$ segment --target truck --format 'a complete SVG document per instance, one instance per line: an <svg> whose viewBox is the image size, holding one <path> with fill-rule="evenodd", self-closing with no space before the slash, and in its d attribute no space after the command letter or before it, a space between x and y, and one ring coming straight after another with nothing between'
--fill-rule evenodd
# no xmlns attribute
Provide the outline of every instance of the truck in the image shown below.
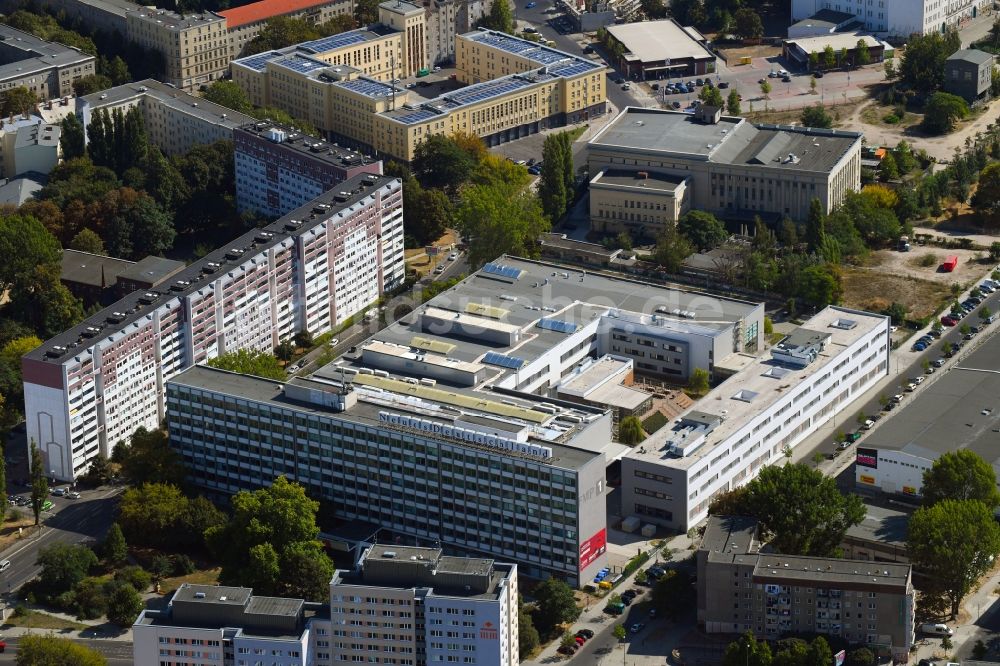
<svg viewBox="0 0 1000 666"><path fill-rule="evenodd" d="M958 257L954 255L948 256L942 264L941 267L942 272L953 272L957 266L958 261Z"/></svg>

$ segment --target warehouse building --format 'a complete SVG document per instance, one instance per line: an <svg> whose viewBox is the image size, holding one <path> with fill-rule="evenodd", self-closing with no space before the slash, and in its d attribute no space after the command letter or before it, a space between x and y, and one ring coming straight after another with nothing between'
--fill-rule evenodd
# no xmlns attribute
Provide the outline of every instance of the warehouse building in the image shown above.
<svg viewBox="0 0 1000 666"><path fill-rule="evenodd" d="M757 522L753 518L714 516L709 519L701 546L696 554L698 573L698 621L707 633L737 634L750 631L759 638L774 641L788 635L824 635L867 646L881 659L890 658L896 663L906 663L914 640L915 595L910 565L834 558L796 556L767 553L759 539Z"/></svg>
<svg viewBox="0 0 1000 666"><path fill-rule="evenodd" d="M505 257L488 265L310 376L282 384L198 366L169 381L167 414L172 446L181 453L192 481L207 491L226 494L269 484L279 473L304 484L312 497L328 500L340 519L375 524L426 543L438 541L448 552L514 561L531 577L555 574L576 584L591 577L603 566L606 543L605 467L629 449L612 441L613 409L642 407L629 385L629 360L646 375L683 379L693 366L709 369L761 344L763 305L664 288L620 278L585 273L558 265ZM587 372L591 363L608 355L617 372L614 379L594 388ZM241 423L239 433L218 423Z"/></svg>
<svg viewBox="0 0 1000 666"><path fill-rule="evenodd" d="M856 455L856 480L859 486L870 489L878 489L886 493L919 497L922 493L923 475L943 453L964 449L980 456L1000 474L1000 455L996 447L997 431L1000 427L1000 410L996 409L994 397L1000 393L1000 376L995 371L1000 365L1000 341L992 338L946 373L938 376L890 419L880 423L866 438Z"/></svg>
<svg viewBox="0 0 1000 666"><path fill-rule="evenodd" d="M639 236L655 237L662 226L687 209L708 210L724 218L753 219L754 215L806 219L812 198L818 198L827 213L841 203L847 192L860 190L862 137L860 133L800 127L754 124L741 117L722 116L720 110L710 106L695 114L673 111L627 107L591 139L587 146L589 171L597 175L597 197L592 197L590 214L596 228L625 229Z"/></svg>
<svg viewBox="0 0 1000 666"><path fill-rule="evenodd" d="M67 482L78 478L97 454L109 456L113 447L140 427L157 428L165 417L164 394L166 381L184 369L230 351L247 348L269 351L302 330L318 335L337 327L403 281L403 226L401 183L397 179L364 175L353 179L262 229L252 230L177 273L168 287L134 292L22 357L27 435L38 444L53 477Z"/></svg>
<svg viewBox="0 0 1000 666"><path fill-rule="evenodd" d="M672 19L634 22L607 26L609 44L621 49L622 54L618 59L618 68L628 78L643 80L702 76L716 73L717 58L715 54L707 48L705 39L696 29L683 27Z"/></svg>
<svg viewBox="0 0 1000 666"><path fill-rule="evenodd" d="M750 482L763 466L784 460L785 454L830 420L840 408L871 388L888 372L889 344L889 318L829 305L770 349L769 356L749 357L743 367L668 425L660 429L622 459L622 515L634 515L648 522L683 531L705 520L712 498Z"/></svg>

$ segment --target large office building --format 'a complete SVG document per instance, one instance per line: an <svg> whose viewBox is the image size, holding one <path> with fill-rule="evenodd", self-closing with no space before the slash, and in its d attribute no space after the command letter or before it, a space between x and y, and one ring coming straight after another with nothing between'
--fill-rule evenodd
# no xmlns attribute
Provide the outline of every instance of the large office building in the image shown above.
<svg viewBox="0 0 1000 666"><path fill-rule="evenodd" d="M769 552L759 540L757 521L750 518L714 516L708 520L702 544L696 554L698 574L698 621L707 633L737 634L749 631L760 638L773 641L788 635L827 635L854 644L865 644L881 658L890 658L897 663L906 663L914 638L914 591L910 565L834 558L783 555Z"/></svg>
<svg viewBox="0 0 1000 666"><path fill-rule="evenodd" d="M374 524L425 543L439 542L448 552L514 561L532 578L553 574L577 583L592 577L605 561L606 533L605 470L629 449L612 441L614 408L642 407L630 394L628 367L594 392L584 372L596 358L622 359L649 376L681 382L695 366L723 373L725 361L762 345L764 306L569 269L564 266L505 257L486 266L310 376L282 384L198 365L169 381L167 415L172 447L181 452L192 483L222 495L267 485L280 473L306 486L311 496L329 501L339 519ZM218 424L241 423L239 432Z"/></svg>
<svg viewBox="0 0 1000 666"><path fill-rule="evenodd" d="M639 516L643 521L683 531L705 520L711 499L751 481L763 466L784 460L785 454L837 414L838 410L874 386L888 371L889 347L889 318L832 306L825 308L770 349L769 355L749 358L744 366L668 425L657 431L622 459L622 514Z"/></svg>
<svg viewBox="0 0 1000 666"><path fill-rule="evenodd" d="M118 110L125 112L134 107L140 108L144 121L144 127L151 142L167 155L175 155L185 153L196 145L212 143L221 140L232 140L234 129L255 122L252 117L151 79L126 84L77 98L77 113L85 127L89 125L96 111L102 109L109 113Z"/></svg>
<svg viewBox="0 0 1000 666"><path fill-rule="evenodd" d="M520 663L518 649L518 582L516 565L497 563L490 559L444 556L440 548L375 545L365 550L354 570L337 570L331 583L331 662L367 662L374 651L425 664L444 663L485 664L492 666L516 666ZM356 632L347 628L353 619L371 616L399 618L387 629L384 623L377 632ZM381 663L406 663L385 660Z"/></svg>
<svg viewBox="0 0 1000 666"><path fill-rule="evenodd" d="M815 197L828 212L842 202L847 192L860 190L862 134L853 132L799 127L754 124L741 117L722 116L719 110L709 106L694 114L664 110L627 107L588 143L588 164L600 194L591 200L591 217L597 228L625 228L643 236L655 236L665 223L675 221L678 214L688 209L708 210L724 218L783 217L804 220Z"/></svg>
<svg viewBox="0 0 1000 666"><path fill-rule="evenodd" d="M396 77L415 74L416 63L426 63L401 54L410 50L408 32L373 27L237 60L232 63L233 78L248 94L255 104L280 108L311 123L333 141L369 152L410 162L419 143L432 134L453 134L460 131L474 133L492 146L555 127L586 121L605 112L604 65L501 33L479 30L456 38L456 58L459 81L471 84L429 99L391 82ZM401 16L398 21L418 21L419 10ZM380 4L380 11L389 11L396 2Z"/></svg>
<svg viewBox="0 0 1000 666"><path fill-rule="evenodd" d="M923 476L940 456L951 451L968 450L979 456L1000 473L1000 452L996 449L997 431L1000 427L1000 413L991 399L1000 392L1000 376L994 372L1000 362L1000 341L993 337L946 372L935 376L922 387L918 395L890 418L878 424L866 437L856 453L856 481L860 487L916 497L922 495Z"/></svg>
<svg viewBox="0 0 1000 666"><path fill-rule="evenodd" d="M140 7L126 13L127 38L131 41L162 55L166 68L163 81L184 90L192 90L222 78L227 74L230 59L227 26L223 17L208 11L183 14L163 9Z"/></svg>
<svg viewBox="0 0 1000 666"><path fill-rule="evenodd" d="M262 229L252 230L179 272L166 288L134 292L22 357L28 437L37 442L55 479L76 480L97 453L107 454L138 427L156 428L165 417L164 386L171 377L193 365L241 348L269 350L303 330L319 335L339 325L403 281L403 232L401 183L396 179L365 175L343 182L341 186Z"/></svg>
<svg viewBox="0 0 1000 666"><path fill-rule="evenodd" d="M95 74L96 58L77 49L54 42L48 42L33 35L5 25L0 25L0 94L17 87L25 87L41 101L74 95L73 83L83 77Z"/></svg>
<svg viewBox="0 0 1000 666"><path fill-rule="evenodd" d="M278 217L304 205L344 181L364 173L382 175L382 163L365 155L298 132L292 128L269 122L259 121L239 128L234 133L234 152L237 208L241 212L252 212L262 216Z"/></svg>
<svg viewBox="0 0 1000 666"><path fill-rule="evenodd" d="M219 15L226 19L229 44L229 58L239 57L246 45L262 31L270 19L281 17L303 20L313 24L325 23L340 15L354 15L354 0L258 0L258 1L219 11Z"/></svg>
<svg viewBox="0 0 1000 666"><path fill-rule="evenodd" d="M914 34L921 35L957 28L962 20L975 17L993 5L987 0L956 0L952 2L942 2L938 0L895 0L880 3L877 7L862 0L791 0L791 20L794 22L809 18L824 9L828 9L853 15L867 32L887 37L906 39Z"/></svg>
<svg viewBox="0 0 1000 666"><path fill-rule="evenodd" d="M135 664L215 664L289 666L331 666L345 662L407 665L441 663L485 664L491 666L515 666L518 662L518 566L480 558L470 559L443 555L441 549L376 545L366 548L354 569L336 571L330 583L329 603L311 603L301 599L257 596L250 588L183 584L162 610L145 609L133 624Z"/></svg>

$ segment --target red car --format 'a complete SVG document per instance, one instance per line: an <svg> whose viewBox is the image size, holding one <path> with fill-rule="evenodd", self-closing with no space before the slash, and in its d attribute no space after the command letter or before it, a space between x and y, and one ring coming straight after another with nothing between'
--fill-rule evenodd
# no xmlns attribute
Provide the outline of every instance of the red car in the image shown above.
<svg viewBox="0 0 1000 666"><path fill-rule="evenodd" d="M945 316L940 319L942 325L950 327L954 326L958 323L957 320L949 316Z"/></svg>
<svg viewBox="0 0 1000 666"><path fill-rule="evenodd" d="M576 642L578 646L582 646L586 641L587 640L583 637L578 635L578 636L573 637Z"/></svg>

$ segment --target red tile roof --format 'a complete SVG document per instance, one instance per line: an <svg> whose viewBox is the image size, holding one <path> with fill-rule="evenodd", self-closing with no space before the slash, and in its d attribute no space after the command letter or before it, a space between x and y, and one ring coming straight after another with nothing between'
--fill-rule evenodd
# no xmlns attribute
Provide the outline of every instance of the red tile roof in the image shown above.
<svg viewBox="0 0 1000 666"><path fill-rule="evenodd" d="M228 28L241 26L265 20L272 17L285 15L315 7L330 4L331 0L261 0L242 6L217 12L226 18Z"/></svg>

